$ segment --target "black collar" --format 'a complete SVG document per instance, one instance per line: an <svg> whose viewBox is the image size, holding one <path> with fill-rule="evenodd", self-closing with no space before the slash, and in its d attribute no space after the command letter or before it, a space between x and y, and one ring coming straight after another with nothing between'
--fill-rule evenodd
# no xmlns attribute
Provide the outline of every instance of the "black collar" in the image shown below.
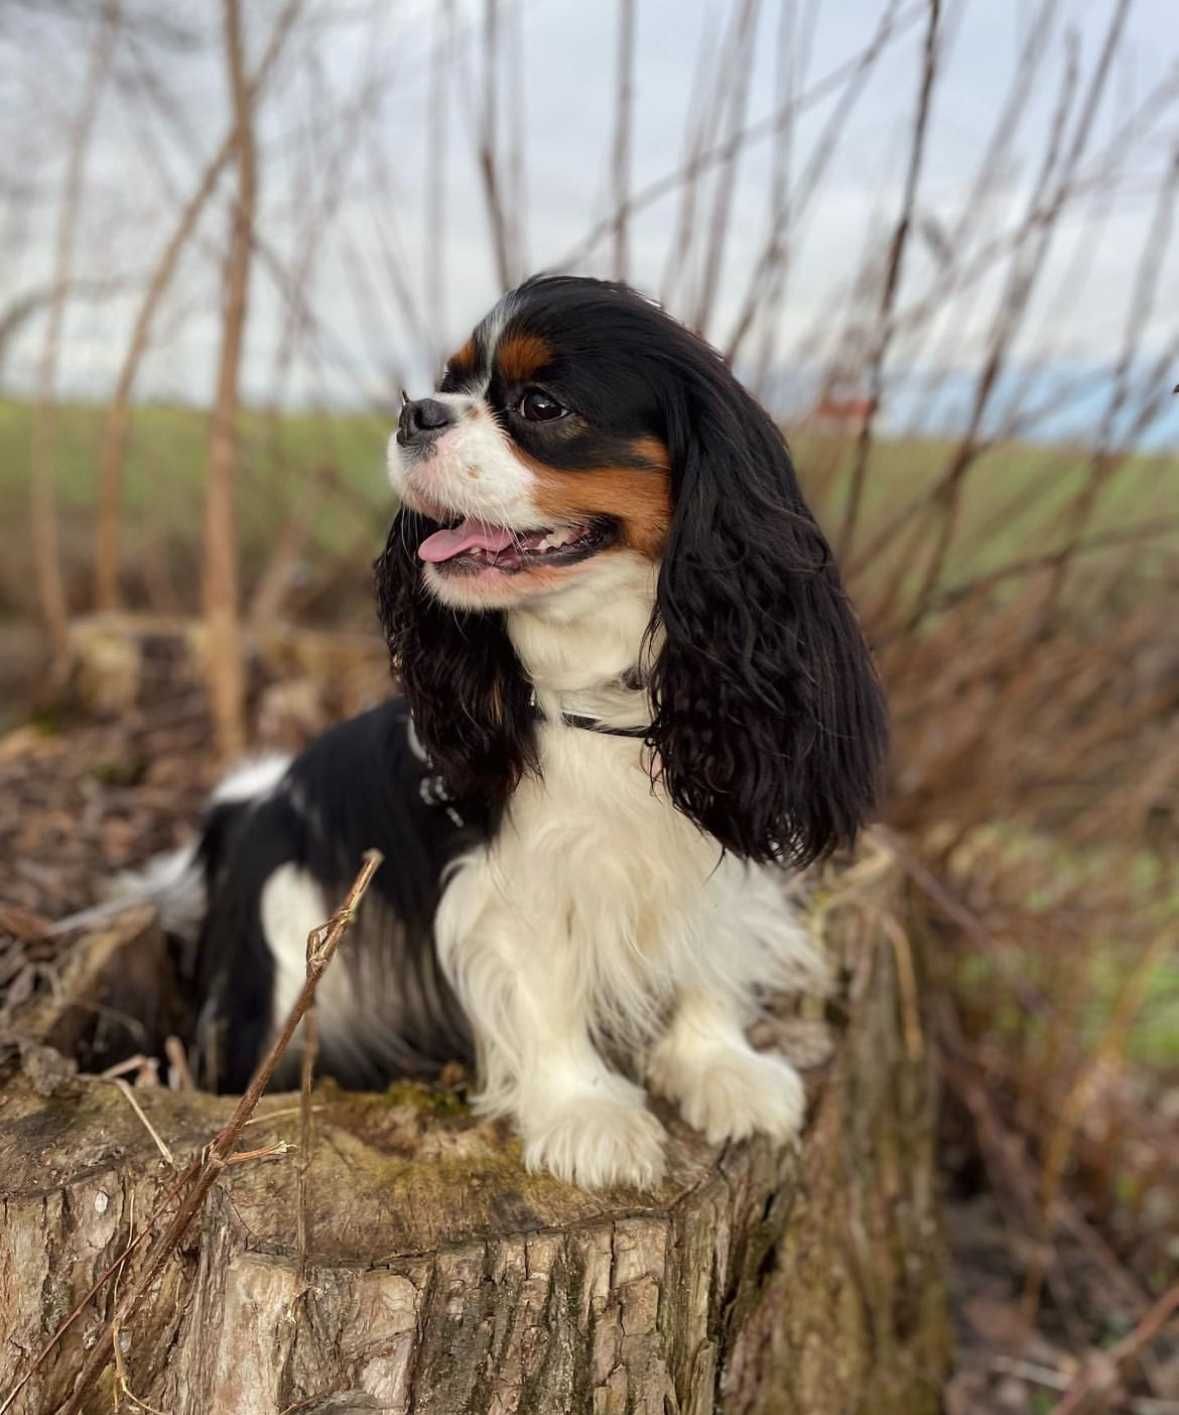
<svg viewBox="0 0 1179 1415"><path fill-rule="evenodd" d="M634 739L645 739L651 731L650 725L632 726L612 726L590 716L562 711L560 720L564 725L601 734ZM622 686L636 691L644 685L637 671L633 669L626 672L620 680ZM530 705L535 719L539 721L549 721L540 708L534 688L530 696Z"/></svg>
<svg viewBox="0 0 1179 1415"><path fill-rule="evenodd" d="M464 820L457 810L444 777L433 769L432 763L417 737L413 724L412 714L408 714L406 724L410 749L424 766L424 773L419 784L419 793L425 804L444 808L451 821L458 827L464 827ZM601 734L633 739L645 739L651 731L650 725L643 726L617 727L585 715L562 712L561 720L564 725ZM534 718L539 721L547 721L532 691L530 705ZM633 684L624 678L625 687L641 687L641 680Z"/></svg>
<svg viewBox="0 0 1179 1415"><path fill-rule="evenodd" d="M560 720L567 726L583 729L607 735L643 739L652 731L650 725L622 727L608 725L597 719L582 715L563 712ZM537 716L543 719L543 715L537 708Z"/></svg>

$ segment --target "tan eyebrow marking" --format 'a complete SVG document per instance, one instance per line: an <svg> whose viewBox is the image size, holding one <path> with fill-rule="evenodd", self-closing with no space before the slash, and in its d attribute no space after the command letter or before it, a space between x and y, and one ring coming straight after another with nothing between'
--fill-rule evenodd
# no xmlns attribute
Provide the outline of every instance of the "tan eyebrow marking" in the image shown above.
<svg viewBox="0 0 1179 1415"><path fill-rule="evenodd" d="M502 376L509 383L524 382L533 377L553 359L553 352L547 341L541 336L527 333L516 333L508 335L496 348L495 359Z"/></svg>
<svg viewBox="0 0 1179 1415"><path fill-rule="evenodd" d="M461 379L468 378L474 375L477 369L478 359L478 352L474 338L468 338L461 348L448 359L446 366L448 371L453 377Z"/></svg>

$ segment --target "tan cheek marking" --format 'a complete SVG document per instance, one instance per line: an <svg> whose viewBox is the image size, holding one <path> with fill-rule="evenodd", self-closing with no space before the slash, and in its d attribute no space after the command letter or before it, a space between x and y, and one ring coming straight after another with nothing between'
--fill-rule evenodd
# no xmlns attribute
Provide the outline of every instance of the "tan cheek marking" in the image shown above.
<svg viewBox="0 0 1179 1415"><path fill-rule="evenodd" d="M556 519L573 519L595 515L609 515L621 523L623 544L652 560L660 557L670 523L670 486L667 449L656 439L643 439L633 445L636 453L649 461L648 468L612 467L581 470L559 470L531 458L524 458L537 480L532 497L542 515Z"/></svg>
<svg viewBox="0 0 1179 1415"><path fill-rule="evenodd" d="M546 340L535 334L517 333L506 336L497 346L495 359L504 381L510 384L524 382L533 377L553 359L552 351Z"/></svg>

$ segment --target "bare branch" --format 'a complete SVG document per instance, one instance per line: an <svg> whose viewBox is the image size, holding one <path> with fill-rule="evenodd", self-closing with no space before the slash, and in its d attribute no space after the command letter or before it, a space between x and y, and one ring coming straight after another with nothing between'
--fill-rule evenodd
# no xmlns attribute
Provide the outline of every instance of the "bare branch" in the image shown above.
<svg viewBox="0 0 1179 1415"><path fill-rule="evenodd" d="M1177 145L1166 178L1159 188L1153 217L1145 236L1125 325L1122 350L1113 376L1113 386L1095 441L1090 473L1070 513L1069 538L1078 538L1086 530L1099 499L1120 459L1112 456L1117 421L1125 408L1130 395L1129 377L1136 360L1139 344L1155 307L1162 268L1171 244L1174 209L1179 187L1179 149ZM1049 612L1061 592L1069 568L1066 561L1058 567L1046 598L1045 612Z"/></svg>
<svg viewBox="0 0 1179 1415"><path fill-rule="evenodd" d="M56 429L55 412L57 372L66 299L73 277L73 255L87 155L102 92L112 60L121 11L119 0L106 0L97 42L93 48L79 110L72 126L61 202L57 218L52 294L38 371L38 398L33 420L30 465L30 498L31 530L40 607L55 658L60 660L66 648L68 609L61 562L57 516L55 459Z"/></svg>
<svg viewBox="0 0 1179 1415"><path fill-rule="evenodd" d="M617 214L613 235L613 272L615 280L626 281L628 274L628 254L627 203L630 186L632 132L633 128L635 0L619 0L618 17L618 33L617 80L612 170L612 188L615 210Z"/></svg>
<svg viewBox="0 0 1179 1415"><path fill-rule="evenodd" d="M507 290L513 284L508 219L505 211L498 167L498 85L500 54L499 0L484 0L484 21L482 119L477 149L477 157L492 243L496 276L502 289Z"/></svg>
<svg viewBox="0 0 1179 1415"><path fill-rule="evenodd" d="M890 341L889 330L915 208L917 187L923 161L933 87L937 71L940 13L940 0L930 0L919 96L901 211L890 245L880 302L880 334L871 355L868 372L868 412L860 427L845 512L838 542L840 552L845 554L855 535L875 419L883 391L883 377Z"/></svg>
<svg viewBox="0 0 1179 1415"><path fill-rule="evenodd" d="M182 252L193 235L205 207L236 148L237 128L235 121L206 166L160 254L136 316L105 419L100 457L99 498L96 532L96 564L95 601L99 609L112 609L119 603L120 547L120 523L124 469L131 416L130 403L136 377L149 343L153 322L160 304L171 283ZM252 106L278 58L302 6L302 0L288 0L272 31L268 46L248 87L248 102Z"/></svg>
<svg viewBox="0 0 1179 1415"><path fill-rule="evenodd" d="M435 9L435 35L426 102L426 190L424 238L426 313L433 340L430 351L432 363L440 363L445 353L437 343L447 326L446 298L447 278L446 178L449 155L449 105L447 93L448 79L454 60L455 11L453 0L444 0Z"/></svg>
<svg viewBox="0 0 1179 1415"><path fill-rule="evenodd" d="M735 186L743 145L733 142L717 173L713 199L713 207L693 325L702 335L707 333L717 292L732 210ZM727 97L730 136L740 133L744 126L752 77L752 54L761 0L745 0L739 12L734 43L730 88Z"/></svg>
<svg viewBox="0 0 1179 1415"><path fill-rule="evenodd" d="M627 214L631 217L708 171L729 159L736 150L771 137L782 118L779 110L762 119L748 125L718 144L703 149L663 176L632 193L627 203ZM862 52L838 66L791 102L797 115L823 101L831 92L837 91L862 60ZM553 264L553 268L568 269L582 265L613 229L618 213L611 213L592 227L588 234ZM926 11L926 0L916 0L899 14L895 25L884 42L888 44L897 41Z"/></svg>
<svg viewBox="0 0 1179 1415"><path fill-rule="evenodd" d="M242 345L247 317L252 245L251 236L256 200L256 160L250 95L245 70L239 0L223 0L226 58L235 119L238 198L232 210L230 240L226 263L221 349L206 468L203 579L202 583L206 636L206 665L218 751L226 761L241 755L245 742L244 705L244 673L238 616L237 527L235 503L238 391Z"/></svg>
<svg viewBox="0 0 1179 1415"><path fill-rule="evenodd" d="M939 531L913 607L914 623L922 617L927 599L939 581L955 531L963 477L974 459L974 443L987 405L1012 342L1030 307L1032 294L1050 248L1072 179L1083 155L1105 88L1132 0L1121 0L1110 22L1102 52L1091 79L1074 134L1060 165L1053 196L1040 217L1041 198L1057 169L1058 151L1071 103L1073 63L1066 72L1060 104L1025 225L1029 241L1013 265L992 335L989 354L977 384L970 424L938 486L935 502L941 512Z"/></svg>

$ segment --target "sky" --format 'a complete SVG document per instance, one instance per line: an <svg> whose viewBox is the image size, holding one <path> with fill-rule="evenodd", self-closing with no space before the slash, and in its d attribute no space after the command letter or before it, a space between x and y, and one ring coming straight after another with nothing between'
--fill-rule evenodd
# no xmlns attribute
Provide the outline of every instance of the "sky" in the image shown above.
<svg viewBox="0 0 1179 1415"><path fill-rule="evenodd" d="M479 133L482 2L454 0L458 53L440 99L433 91L430 59L442 33L440 0L308 0L308 20L289 46L259 113L262 230L286 277L255 269L244 373L248 397L337 404L386 400L399 380L418 387L500 293L473 147ZM1044 270L1012 344L1016 366L1100 391L1131 337L1144 376L1175 338L1179 297L1179 244L1161 241L1156 192L1179 141L1179 103L1161 109L1152 128L1125 143L1107 171L1097 161L1158 86L1179 71L1179 0L1134 0L1123 46L1081 166L1088 182L1042 254ZM75 264L80 278L126 282L120 297L76 302L68 318L59 379L65 391L101 398L113 383L143 283L203 162L223 137L228 113L214 5L195 21L192 7L141 3L138 11L204 28L195 44L146 43L165 97L150 116L129 57L102 101L91 147ZM1033 0L945 0L944 62L935 88L916 208L924 238L909 242L898 301L902 309L937 287L939 238L964 251L1020 221L1066 71L1066 33L1075 34L1082 93L1116 0L1061 0L1011 160L982 211L967 208L979 163L1011 83L1034 10ZM496 121L524 132L523 166L511 210L524 247L515 273L562 266L608 210L619 7L610 0L500 0L500 23L523 59ZM858 312L851 295L867 251L881 258L899 215L917 97L924 26L920 4L898 4L915 19L886 49L853 108L821 187L795 227L775 365L778 389L801 389L847 319L875 309L876 294ZM8 172L23 171L35 190L0 214L4 302L49 278L63 158L62 126L79 101L98 5L80 6L73 18L35 12L0 27L0 100L23 141L9 146ZM639 191L679 165L701 85L715 69L730 0L637 0L632 186ZM224 183L179 271L138 385L141 395L200 402L211 393L218 341L219 261L230 184ZM804 97L866 47L879 20L884 0L796 0L792 42L784 45L778 0L761 4L746 122L774 113L783 63L794 64ZM896 416L918 416L934 369L941 417L960 415L986 351L1004 281L999 269L964 297L936 301L927 338L896 341L889 352ZM706 332L724 345L765 237L772 140L745 151L737 175L718 297ZM666 292L662 277L679 210L675 194L642 209L631 230L629 278L690 314L691 278ZM429 127L441 109L449 139L444 230L434 229L428 196ZM792 170L797 181L839 96L835 89L803 106L795 133ZM35 322L7 353L2 377L14 389L32 381L43 333ZM307 218L330 189L332 220L308 270L299 265ZM292 269L313 316L288 363L283 352L292 313ZM261 54L278 0L246 4L250 57ZM609 241L582 255L574 268L609 274ZM422 315L416 331L393 291L393 266ZM1141 297L1141 260L1154 241L1158 263L1149 301ZM1077 395L1086 417L1100 420L1101 391ZM430 294L431 258L445 271L440 300ZM1179 439L1174 412L1154 435Z"/></svg>

